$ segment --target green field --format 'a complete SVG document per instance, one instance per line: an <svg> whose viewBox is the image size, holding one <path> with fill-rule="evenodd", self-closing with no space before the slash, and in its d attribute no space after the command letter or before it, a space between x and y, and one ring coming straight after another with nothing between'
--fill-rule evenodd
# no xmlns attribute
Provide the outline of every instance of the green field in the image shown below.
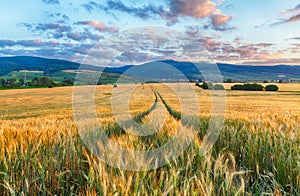
<svg viewBox="0 0 300 196"><path fill-rule="evenodd" d="M55 82L58 83L62 82L65 79L74 79L76 76L75 70L71 70L70 72L66 71L61 71L53 73L51 73L47 76ZM117 73L105 72L103 72L100 78L99 77L99 75L95 73L95 78L98 78L99 78L99 81L103 84L112 84L116 83L118 79L119 79L121 74ZM19 80L20 79L25 79L25 73L23 72L18 71L14 71L8 74L9 75L0 76L0 78L6 79L10 79L15 78L18 82ZM44 77L44 74L41 72L36 72L32 71L30 72L26 72L26 80L27 82L31 82L34 78L39 77ZM132 82L137 80L130 76L126 76L124 73L122 77L122 82ZM93 76L93 74L89 74L89 76Z"/></svg>

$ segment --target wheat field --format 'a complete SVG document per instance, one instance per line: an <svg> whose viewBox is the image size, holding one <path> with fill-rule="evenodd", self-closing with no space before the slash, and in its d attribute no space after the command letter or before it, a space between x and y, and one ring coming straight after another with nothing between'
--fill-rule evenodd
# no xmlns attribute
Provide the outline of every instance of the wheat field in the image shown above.
<svg viewBox="0 0 300 196"><path fill-rule="evenodd" d="M192 142L179 157L167 164L156 169L137 171L128 171L112 167L99 159L86 147L78 133L78 129L74 119L72 107L72 87L67 87L48 89L5 90L0 92L0 195L300 195L300 84L283 84L278 92L260 92L226 91L226 109L224 125L216 142L207 154L203 156L201 144L208 129L209 120L211 116L211 99L209 91L194 87L200 110L198 116L199 122L194 129L197 133ZM146 125L151 124L160 131L151 136L143 137L128 133L116 124L111 105L113 87L108 85L97 86L95 97L96 111L103 129L113 142L126 149L139 150L144 149L149 150L157 148L173 137L180 126L180 101L174 92L164 84L146 84L138 86L130 97L129 108L131 116L138 122ZM153 119L164 119L164 123L160 128ZM179 84L169 84L175 88L179 88Z"/></svg>

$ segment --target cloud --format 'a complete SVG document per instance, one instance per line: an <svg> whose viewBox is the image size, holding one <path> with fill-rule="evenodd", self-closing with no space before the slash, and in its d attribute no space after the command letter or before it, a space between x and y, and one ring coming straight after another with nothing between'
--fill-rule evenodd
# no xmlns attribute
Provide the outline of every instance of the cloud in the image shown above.
<svg viewBox="0 0 300 196"><path fill-rule="evenodd" d="M278 56L282 54L278 52L274 53L268 51L267 48L268 48L274 45L270 43L264 43L252 44L244 43L243 45L235 47L233 46L229 47L226 52L235 53L239 54L240 58L243 59L266 59L278 57Z"/></svg>
<svg viewBox="0 0 300 196"><path fill-rule="evenodd" d="M298 22L300 19L300 4L298 4L298 5L291 9L288 9L281 11L281 14L283 14L295 13L295 12L297 13L291 16L287 19L283 19L278 22L271 24L271 26L273 26L286 23L291 23Z"/></svg>
<svg viewBox="0 0 300 196"><path fill-rule="evenodd" d="M62 17L64 20L69 21L70 21L70 19L67 15L63 14Z"/></svg>
<svg viewBox="0 0 300 196"><path fill-rule="evenodd" d="M214 37L207 36L195 37L195 39L187 39L183 37L176 38L176 45L167 33L164 37L155 36L155 32L145 31L141 33L129 35L123 39L112 40L106 43L101 50L96 50L96 56L101 56L101 65L110 62L114 58L113 65L121 65L133 63L137 64L154 60L173 59L183 54L188 57L193 61L198 61L204 56L200 54L202 47L210 52L208 58L221 62L233 63L248 62L245 64L264 64L278 62L282 59L283 52L271 50L274 44L264 42L255 44L251 43L241 42L236 43L232 42L226 42L219 40ZM61 43L57 41L27 40L0 40L0 54L5 55L27 55L47 57L70 60L80 62L86 54L92 55L90 52L94 45L93 43L89 42L77 44L73 44L69 42ZM67 38L81 42L88 39L95 39L95 41L101 39L101 35L96 34L91 38L88 31L84 32L71 32L67 34ZM162 43L157 47L156 42ZM290 60L282 63L291 63ZM135 42L137 39L142 41ZM144 47L145 43L147 47Z"/></svg>
<svg viewBox="0 0 300 196"><path fill-rule="evenodd" d="M282 9L281 14L286 14L295 12L300 11L300 4L296 5L294 8L290 9L283 10Z"/></svg>
<svg viewBox="0 0 300 196"><path fill-rule="evenodd" d="M165 11L162 6L157 7L152 5L142 6L144 7L138 7L128 6L124 4L124 3L120 1L108 0L105 5L100 4L92 1L89 1L88 3L81 5L89 12L96 10L103 10L110 14L111 10L115 10L127 13L136 17L144 19L148 19L153 17L155 15L159 15L163 18L165 18Z"/></svg>
<svg viewBox="0 0 300 196"><path fill-rule="evenodd" d="M300 13L296 15L295 15L284 21L283 22L283 23L287 23L296 22L300 20Z"/></svg>
<svg viewBox="0 0 300 196"><path fill-rule="evenodd" d="M295 54L299 54L300 50L300 43L292 43L291 45L287 50L292 53Z"/></svg>
<svg viewBox="0 0 300 196"><path fill-rule="evenodd" d="M281 58L283 54L282 52L278 51L274 53L270 53L264 52L257 55L258 59L262 60L277 59Z"/></svg>
<svg viewBox="0 0 300 196"><path fill-rule="evenodd" d="M121 1L117 1L109 0L107 3L106 10L110 10L112 9L128 13L129 14L133 15L140 18L145 19L151 18L153 14L156 14L161 15L164 11L165 10L161 7L162 6L158 7L151 5L149 5L138 8L131 6L127 6L123 3Z"/></svg>
<svg viewBox="0 0 300 196"><path fill-rule="evenodd" d="M271 24L271 26L280 25L281 24L288 23L292 23L296 22L300 20L300 13L298 14L290 17L290 18L282 20L278 22Z"/></svg>
<svg viewBox="0 0 300 196"><path fill-rule="evenodd" d="M215 26L220 26L224 25L230 20L234 17L233 16L229 16L222 14L215 14L210 17L212 21L212 25Z"/></svg>
<svg viewBox="0 0 300 196"><path fill-rule="evenodd" d="M53 38L58 39L64 37L64 33L65 34L71 31L71 27L67 25L62 24L48 23L40 23L36 24L22 23L24 24L20 24L33 32L38 32L39 34L43 34L48 38Z"/></svg>
<svg viewBox="0 0 300 196"><path fill-rule="evenodd" d="M67 35L67 37L73 40L82 42L87 40L98 41L104 38L104 36L99 34L94 34L86 30L87 31L81 32L69 32Z"/></svg>
<svg viewBox="0 0 300 196"><path fill-rule="evenodd" d="M195 18L204 18L213 14L216 9L216 4L211 1L207 0L201 0L197 1L193 0L171 0L170 3L170 7L171 11L174 15L183 16L189 16Z"/></svg>
<svg viewBox="0 0 300 196"><path fill-rule="evenodd" d="M34 31L44 31L53 30L57 30L61 32L66 32L72 29L70 28L72 27L65 25L58 24L52 23L41 23L35 24L25 23L20 24L24 26L28 29Z"/></svg>
<svg viewBox="0 0 300 196"><path fill-rule="evenodd" d="M76 41L84 43L91 42L95 43L104 38L104 34L113 33L120 31L118 26L108 26L101 22L95 20L87 21L83 21L75 22L72 26L68 24L63 20L60 20L55 23L39 23L35 24L27 23L18 24L24 27L33 32L43 36L46 38L53 38L61 40ZM55 12L55 16L60 16L63 18L68 19L67 15L56 13Z"/></svg>
<svg viewBox="0 0 300 196"><path fill-rule="evenodd" d="M0 47L9 47L16 46L29 47L33 47L50 46L55 46L58 44L54 41L44 42L40 40L0 40Z"/></svg>
<svg viewBox="0 0 300 196"><path fill-rule="evenodd" d="M62 20L66 21L70 21L70 19L66 14L60 13L54 13L44 12L46 13L51 17L57 18L55 17L61 17Z"/></svg>
<svg viewBox="0 0 300 196"><path fill-rule="evenodd" d="M41 23L37 24L34 28L34 30L39 31L53 30L57 30L61 32L66 32L70 30L71 28L70 26L57 24L51 23L44 24Z"/></svg>
<svg viewBox="0 0 300 196"><path fill-rule="evenodd" d="M238 29L236 27L222 26L213 26L212 29L218 31L230 31Z"/></svg>
<svg viewBox="0 0 300 196"><path fill-rule="evenodd" d="M82 45L77 45L73 47L70 48L69 51L74 53L78 53L84 55L88 54L91 50L92 47L93 49L94 44L80 44Z"/></svg>
<svg viewBox="0 0 300 196"><path fill-rule="evenodd" d="M81 6L89 12L91 12L95 10L104 10L105 8L105 6L101 4L95 3L97 2L90 1L89 2L81 5Z"/></svg>
<svg viewBox="0 0 300 196"><path fill-rule="evenodd" d="M114 33L119 31L119 27L117 26L110 26L110 27L101 22L94 20L90 21L80 21L75 23L75 24L80 25L87 25L94 28L95 29L101 32L107 32Z"/></svg>
<svg viewBox="0 0 300 196"><path fill-rule="evenodd" d="M13 46L15 45L15 41L11 40L0 40L0 47L5 47L10 46L8 47Z"/></svg>
<svg viewBox="0 0 300 196"><path fill-rule="evenodd" d="M268 43L264 42L258 43L253 43L241 42L242 37L238 37L232 41L228 42L222 41L210 36L204 36L198 34L198 37L194 37L197 39L198 43L193 44L189 46L192 50L193 45L198 44L206 49L210 54L210 58L219 61L226 61L228 62L246 60L262 60L279 58L283 55L282 51L273 51L272 48L275 45L272 43ZM186 50L190 50L187 47Z"/></svg>
<svg viewBox="0 0 300 196"><path fill-rule="evenodd" d="M119 0L108 0L105 5L90 1L87 3L82 5L86 10L90 12L96 10L100 10L105 11L108 13L112 13L112 10L114 10L127 13L135 17L143 19L149 19L159 17L166 21L168 25L172 25L178 22L178 18L183 17L190 17L196 19L203 19L211 16L213 26L217 26L224 25L234 17L222 14L220 10L216 9L217 4L210 0L166 0L167 4L167 7L160 6L156 6L152 4L145 5L139 7L129 6L125 4Z"/></svg>
<svg viewBox="0 0 300 196"><path fill-rule="evenodd" d="M197 1L193 0L170 0L170 10L172 14L170 14L174 17L186 16L191 17L197 19L202 19L208 17L210 18L211 22L210 21L211 24L207 26L207 28L211 26L214 30L223 31L231 30L236 29L231 27L227 27L227 23L234 17L232 16L228 16L224 14L222 14L222 12L216 8L217 5L213 2L209 0L201 0Z"/></svg>
<svg viewBox="0 0 300 196"><path fill-rule="evenodd" d="M300 37L294 37L286 39L286 41L289 40L300 40Z"/></svg>
<svg viewBox="0 0 300 196"><path fill-rule="evenodd" d="M194 38L197 37L201 36L200 35L200 30L199 26L195 25L193 26L188 26L185 33L190 36Z"/></svg>
<svg viewBox="0 0 300 196"><path fill-rule="evenodd" d="M43 0L41 1L47 4L55 4L59 5L60 4L59 0Z"/></svg>
<svg viewBox="0 0 300 196"><path fill-rule="evenodd" d="M265 21L263 21L263 22L259 24L254 26L254 28L258 29L263 28L270 26L270 23L273 22L269 19Z"/></svg>
<svg viewBox="0 0 300 196"><path fill-rule="evenodd" d="M49 41L35 40L0 40L0 56L16 56L14 55L23 56L36 56L49 58L53 58L80 62L84 57L83 53L82 55L78 54L79 53L74 51L78 46L78 44L62 43L59 42L54 40ZM91 46L88 47L91 48Z"/></svg>
<svg viewBox="0 0 300 196"><path fill-rule="evenodd" d="M258 61L252 60L254 61L247 61L240 63L244 65L250 65L248 64L255 65L273 65L271 66L276 65L284 64L293 65L300 65L299 62L300 62L300 58L280 58L276 59L270 59Z"/></svg>
<svg viewBox="0 0 300 196"><path fill-rule="evenodd" d="M102 39L104 38L104 36L90 31L86 28L80 31L81 30L74 31L71 26L67 25L66 26L64 21L58 21L58 23L50 23L42 24L44 23L32 24L26 23L22 25L33 32L38 32L39 34L43 34L45 37L50 38L60 39L71 40L81 42L85 42L89 40L92 41L97 42ZM84 22L80 22L77 24L85 24L91 26L95 29L102 32L110 32L110 33L118 31L118 27L114 26L112 27L108 27L105 25L99 22L91 21L86 21Z"/></svg>

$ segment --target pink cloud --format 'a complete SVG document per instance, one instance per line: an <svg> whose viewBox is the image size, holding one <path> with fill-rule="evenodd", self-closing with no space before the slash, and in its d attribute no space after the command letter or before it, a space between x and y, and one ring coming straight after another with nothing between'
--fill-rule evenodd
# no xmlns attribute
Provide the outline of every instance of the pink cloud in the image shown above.
<svg viewBox="0 0 300 196"><path fill-rule="evenodd" d="M202 46L210 52L211 58L220 61L236 62L247 61L263 61L275 59L280 59L284 55L283 51L276 51L272 48L275 44L262 42L261 43L257 43L241 42L242 37L238 37L232 42L225 42L213 37L206 36L202 36L198 40ZM193 45L189 46L193 48Z"/></svg>
<svg viewBox="0 0 300 196"><path fill-rule="evenodd" d="M287 20L284 22L288 22L288 23L292 22L296 22L300 20L300 14L296 14L298 15L295 15L291 17Z"/></svg>
<svg viewBox="0 0 300 196"><path fill-rule="evenodd" d="M224 14L218 9L216 7L218 6L213 1L209 0L174 0L170 1L170 11L172 15L177 17L180 16L187 16L198 19L202 19L208 17L210 17L211 21L211 23L214 27L226 25L228 21L229 21L234 17L232 16L228 16Z"/></svg>
<svg viewBox="0 0 300 196"><path fill-rule="evenodd" d="M211 16L212 24L214 26L220 26L225 24L230 20L234 17L233 16L229 16L222 14L216 14Z"/></svg>
<svg viewBox="0 0 300 196"><path fill-rule="evenodd" d="M295 7L291 9L287 9L280 12L282 14L297 13L297 14L292 16L287 19L282 20L278 22L272 24L271 26L287 23L291 23L296 22L300 20L300 4Z"/></svg>
<svg viewBox="0 0 300 196"><path fill-rule="evenodd" d="M265 53L258 54L258 59L261 60L277 59L281 58L283 54L283 53L278 51L278 52L273 53L269 53L263 52Z"/></svg>
<svg viewBox="0 0 300 196"><path fill-rule="evenodd" d="M94 20L90 20L92 21L81 21L76 23L76 24L87 25L92 27L97 30L101 32L107 32L114 33L119 31L119 27L117 26L108 26L101 22Z"/></svg>
<svg viewBox="0 0 300 196"><path fill-rule="evenodd" d="M174 0L170 2L171 10L171 11L179 16L189 16L195 18L204 18L213 14L216 9L216 4L213 2L209 0Z"/></svg>
<svg viewBox="0 0 300 196"><path fill-rule="evenodd" d="M298 5L291 9L282 10L280 13L282 14L286 14L296 12L300 10L300 4L298 4Z"/></svg>
<svg viewBox="0 0 300 196"><path fill-rule="evenodd" d="M299 65L300 63L300 58L280 58L276 59L272 59L262 60L257 61L255 60L242 62L241 64L250 65L248 64L257 65L275 65L282 64L295 65Z"/></svg>

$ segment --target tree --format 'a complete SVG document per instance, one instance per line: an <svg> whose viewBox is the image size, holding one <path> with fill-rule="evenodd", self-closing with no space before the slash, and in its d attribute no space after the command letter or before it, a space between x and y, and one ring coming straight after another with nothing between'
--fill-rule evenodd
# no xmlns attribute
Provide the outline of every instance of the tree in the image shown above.
<svg viewBox="0 0 300 196"><path fill-rule="evenodd" d="M33 79L31 83L33 87L34 86L40 86L44 87L54 85L52 86L57 86L57 84L51 79L47 77L37 77Z"/></svg>
<svg viewBox="0 0 300 196"><path fill-rule="evenodd" d="M6 80L1 78L0 79L0 87L4 87L6 84Z"/></svg>
<svg viewBox="0 0 300 196"><path fill-rule="evenodd" d="M15 78L10 78L12 79L7 79L7 83L12 86L15 84L16 80Z"/></svg>
<svg viewBox="0 0 300 196"><path fill-rule="evenodd" d="M74 80L70 78L66 78L59 84L62 86L73 86L74 84Z"/></svg>
<svg viewBox="0 0 300 196"><path fill-rule="evenodd" d="M213 84L209 82L207 83L208 82L203 82L202 87L204 89L213 89Z"/></svg>
<svg viewBox="0 0 300 196"><path fill-rule="evenodd" d="M254 91L261 91L265 88L261 85L256 83L249 83L241 85L239 84L235 85L231 87L231 90L239 90Z"/></svg>
<svg viewBox="0 0 300 196"><path fill-rule="evenodd" d="M220 84L215 84L213 88L215 90L225 90L224 86Z"/></svg>
<svg viewBox="0 0 300 196"><path fill-rule="evenodd" d="M279 89L280 88L276 85L267 85L265 88L266 91L278 91Z"/></svg>
<svg viewBox="0 0 300 196"><path fill-rule="evenodd" d="M19 81L20 86L23 86L25 83L24 79L22 78L20 78Z"/></svg>
<svg viewBox="0 0 300 196"><path fill-rule="evenodd" d="M204 89L208 89L208 84L205 82L202 82L204 83L200 86Z"/></svg>

